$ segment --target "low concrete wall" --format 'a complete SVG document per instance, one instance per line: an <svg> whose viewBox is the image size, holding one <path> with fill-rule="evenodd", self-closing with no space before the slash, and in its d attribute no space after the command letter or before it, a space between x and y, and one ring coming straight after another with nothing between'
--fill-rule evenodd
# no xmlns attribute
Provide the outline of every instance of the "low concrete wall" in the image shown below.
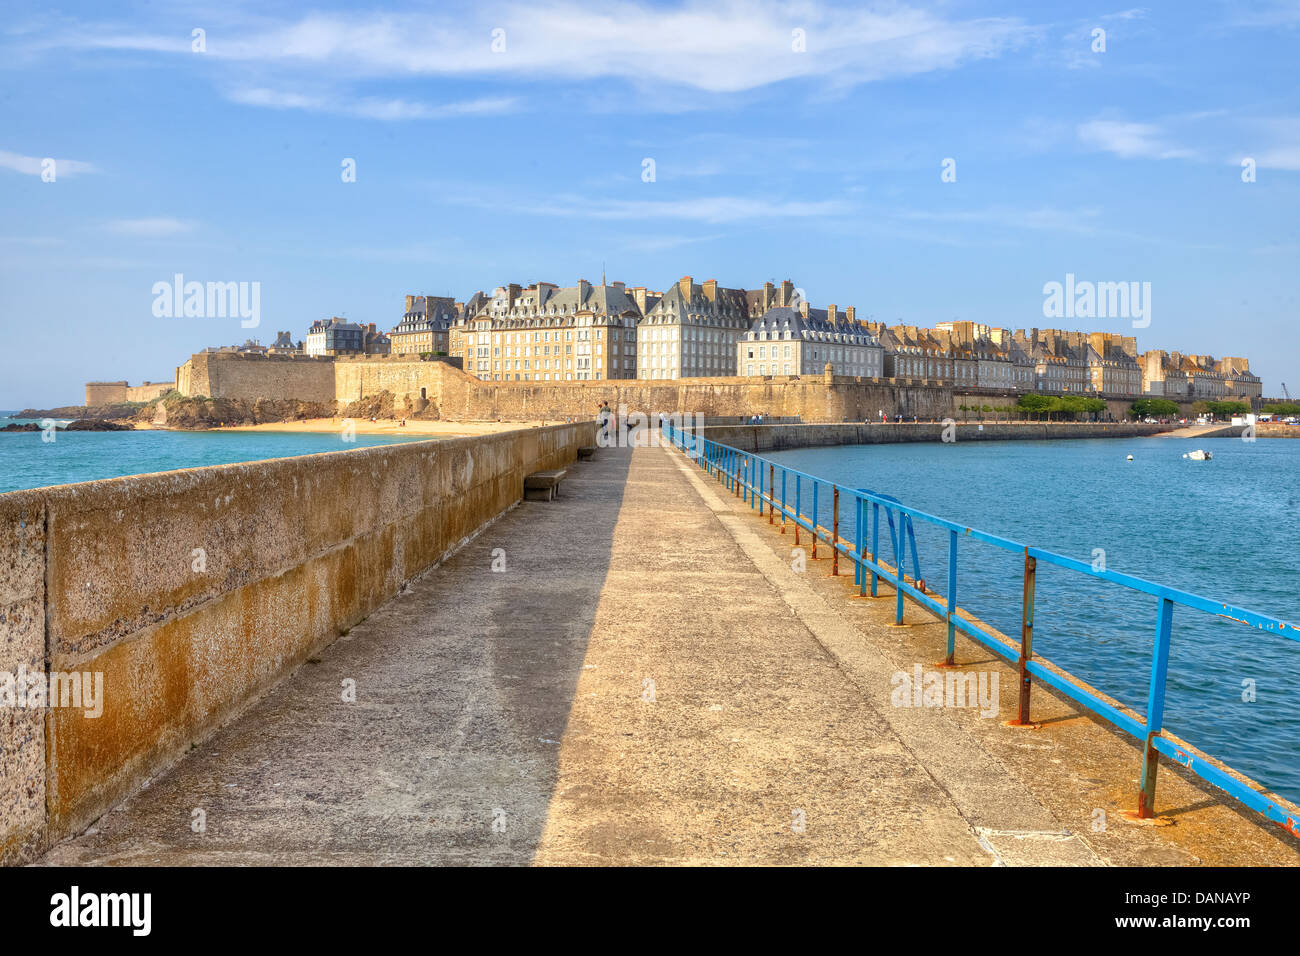
<svg viewBox="0 0 1300 956"><path fill-rule="evenodd" d="M945 425L937 423L859 423L855 424L808 424L721 426L707 426L700 430L705 438L747 451L758 452L807 447L860 444L941 441ZM955 441L974 441L1143 437L1171 430L1172 426L1125 423L1093 424L1075 423L971 424L955 423Z"/></svg>
<svg viewBox="0 0 1300 956"><path fill-rule="evenodd" d="M22 861L83 828L317 650L368 615L410 578L447 557L487 523L521 499L524 475L572 462L578 446L595 444L595 423L576 423L473 438L412 443L90 482L0 495L0 671L103 673L103 715L92 719L80 708L21 709L0 706L0 862Z"/></svg>

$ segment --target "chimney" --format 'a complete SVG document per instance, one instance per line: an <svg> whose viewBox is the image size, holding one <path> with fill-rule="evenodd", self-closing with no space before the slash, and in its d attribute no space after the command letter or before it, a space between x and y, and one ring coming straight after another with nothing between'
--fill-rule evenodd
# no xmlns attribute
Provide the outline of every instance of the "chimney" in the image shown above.
<svg viewBox="0 0 1300 956"><path fill-rule="evenodd" d="M413 295L407 295L405 298L405 313L410 313L412 309L414 297Z"/></svg>
<svg viewBox="0 0 1300 956"><path fill-rule="evenodd" d="M591 288L590 283L584 279L579 279L577 283L577 294L579 308L585 300Z"/></svg>
<svg viewBox="0 0 1300 956"><path fill-rule="evenodd" d="M782 306L789 306L792 302L794 292L794 288L791 280L786 279L781 283L780 292L780 300L778 304Z"/></svg>
<svg viewBox="0 0 1300 956"><path fill-rule="evenodd" d="M827 321L831 324L835 324L837 319L837 305L833 303L828 305L827 312Z"/></svg>
<svg viewBox="0 0 1300 956"><path fill-rule="evenodd" d="M856 322L855 307L849 306L846 310L846 315L849 322L852 323Z"/></svg>
<svg viewBox="0 0 1300 956"><path fill-rule="evenodd" d="M717 302L717 283L716 279L708 279L703 284L704 293L709 302Z"/></svg>
<svg viewBox="0 0 1300 956"><path fill-rule="evenodd" d="M807 319L809 314L809 304L807 300L801 300L798 307L800 312L804 319Z"/></svg>
<svg viewBox="0 0 1300 956"><path fill-rule="evenodd" d="M693 281L692 276L685 276L679 280L679 288L683 297L689 301L691 297L691 292Z"/></svg>
<svg viewBox="0 0 1300 956"><path fill-rule="evenodd" d="M762 300L761 304L763 313L769 310L773 307L774 301L774 285L770 282L765 282L763 287Z"/></svg>

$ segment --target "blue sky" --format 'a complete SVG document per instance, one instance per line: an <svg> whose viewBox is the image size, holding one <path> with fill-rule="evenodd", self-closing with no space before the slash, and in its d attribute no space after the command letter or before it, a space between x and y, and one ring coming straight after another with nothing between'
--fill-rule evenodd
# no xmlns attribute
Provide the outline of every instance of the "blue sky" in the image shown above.
<svg viewBox="0 0 1300 956"><path fill-rule="evenodd" d="M626 2L482 3L460 6L261 3L7 4L0 45L0 408L79 403L85 379L165 379L193 350L291 330L299 339L313 320L335 314L392 328L408 293L467 295L505 283L608 278L662 289L683 274L745 288L790 277L817 307L855 305L859 316L924 325L956 318L1014 327L1043 326L1043 285L1072 273L1082 280L1151 282L1151 326L1134 332L1127 318L1072 323L1138 335L1140 347L1249 356L1269 395L1300 387L1300 3L1158 3L1139 8L1019 3ZM235 318L155 318L152 285L178 273L188 280L261 283L261 327L249 331ZM41 180L41 159L55 158L55 182ZM341 162L356 160L356 182L342 182ZM956 182L941 181L943 160L955 159ZM1255 182L1241 181L1245 157L1255 160ZM643 182L644 159L655 160L655 181ZM1095 29L1105 30L1105 52L1093 52Z"/></svg>

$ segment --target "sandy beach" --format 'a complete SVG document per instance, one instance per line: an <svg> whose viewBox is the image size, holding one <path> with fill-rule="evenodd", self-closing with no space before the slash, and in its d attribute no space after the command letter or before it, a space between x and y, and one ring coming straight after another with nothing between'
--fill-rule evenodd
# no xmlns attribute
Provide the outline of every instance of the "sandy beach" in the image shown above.
<svg viewBox="0 0 1300 956"><path fill-rule="evenodd" d="M461 437L491 434L500 432L560 423L560 420L536 421L477 421L461 422L406 419L406 426L400 425L399 420L385 419L374 421L363 419L352 419L357 434L427 435L433 437ZM285 422L230 426L212 430L254 432L336 432L342 429L344 418L321 418Z"/></svg>

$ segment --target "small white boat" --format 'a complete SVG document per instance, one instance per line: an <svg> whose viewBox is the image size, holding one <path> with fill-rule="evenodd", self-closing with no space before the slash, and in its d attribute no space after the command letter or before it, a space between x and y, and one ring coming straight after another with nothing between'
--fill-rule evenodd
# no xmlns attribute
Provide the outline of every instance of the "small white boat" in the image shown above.
<svg viewBox="0 0 1300 956"><path fill-rule="evenodd" d="M1201 449L1197 449L1189 453L1183 455L1184 459L1199 461L1203 461L1212 460L1212 453L1206 451Z"/></svg>

